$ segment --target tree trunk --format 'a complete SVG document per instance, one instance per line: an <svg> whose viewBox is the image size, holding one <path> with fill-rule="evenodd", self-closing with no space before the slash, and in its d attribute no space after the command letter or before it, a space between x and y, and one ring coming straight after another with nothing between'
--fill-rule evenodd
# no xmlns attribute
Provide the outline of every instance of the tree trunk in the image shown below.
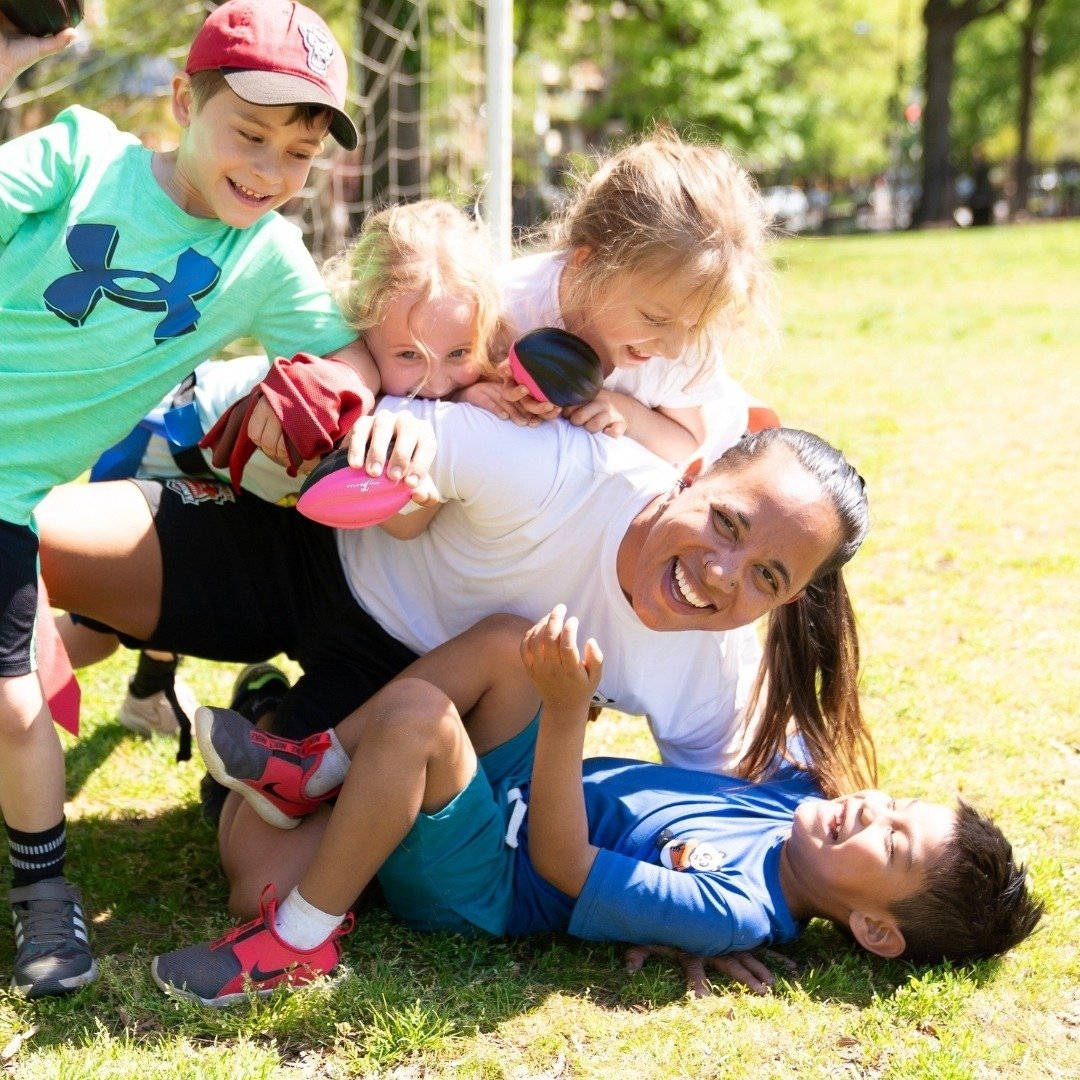
<svg viewBox="0 0 1080 1080"><path fill-rule="evenodd" d="M1031 170L1030 155L1030 134L1034 104L1034 87L1038 64L1039 46L1039 22L1046 0L1031 0L1028 14L1021 26L1019 105L1017 118L1018 144L1014 175L1015 187L1011 202L1011 208L1014 215L1027 211Z"/></svg>
<svg viewBox="0 0 1080 1080"><path fill-rule="evenodd" d="M950 220L953 206L951 155L951 90L955 68L955 51L958 28L950 21L941 20L927 23L925 90L925 102L922 118L922 192L914 223L921 225Z"/></svg>
<svg viewBox="0 0 1080 1080"><path fill-rule="evenodd" d="M951 92L954 73L956 40L960 31L972 22L1003 11L1011 0L926 0L922 16L926 31L925 68L925 99L922 130L923 170L921 199L912 220L915 226L950 220L954 202L950 156L951 152Z"/></svg>

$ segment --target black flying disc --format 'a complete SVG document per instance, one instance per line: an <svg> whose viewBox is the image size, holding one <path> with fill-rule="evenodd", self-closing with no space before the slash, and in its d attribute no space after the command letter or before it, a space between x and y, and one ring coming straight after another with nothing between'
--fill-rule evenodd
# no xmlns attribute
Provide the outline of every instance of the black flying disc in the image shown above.
<svg viewBox="0 0 1080 1080"><path fill-rule="evenodd" d="M52 36L67 28L76 26L83 18L82 0L0 0L0 9L17 28L26 34L38 37Z"/></svg>

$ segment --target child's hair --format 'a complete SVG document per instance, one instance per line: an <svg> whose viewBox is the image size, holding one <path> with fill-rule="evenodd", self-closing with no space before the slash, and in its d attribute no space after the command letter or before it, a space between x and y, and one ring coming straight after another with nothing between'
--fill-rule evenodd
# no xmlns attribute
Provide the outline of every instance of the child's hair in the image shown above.
<svg viewBox="0 0 1080 1080"><path fill-rule="evenodd" d="M543 233L547 245L566 254L585 246L592 254L566 284L564 323L572 330L576 314L601 306L612 279L624 273L642 273L660 278L677 276L693 287L689 302L702 313L693 333L702 358L697 368L688 373L690 382L711 370L736 333L752 328L772 332L771 269L765 251L771 219L749 175L723 147L685 141L672 131L661 129L605 159L590 178L581 180L562 211Z"/></svg>
<svg viewBox="0 0 1080 1080"><path fill-rule="evenodd" d="M868 503L863 479L838 450L814 434L795 429L768 428L746 437L725 452L711 468L738 468L777 445L787 448L830 498L839 520L841 539L835 551L819 568L799 599L773 609L769 614L761 667L744 715L754 717L764 683L765 701L755 733L738 771L749 779L760 779L786 750L789 726L794 721L810 771L828 796L875 785L876 759L872 738L863 718L858 694L859 648L855 618L841 570L865 540L869 526Z"/></svg>
<svg viewBox="0 0 1080 1080"><path fill-rule="evenodd" d="M219 69L208 69L195 72L189 76L194 112L198 112L215 96L224 89L229 89L228 83ZM321 123L330 124L331 110L322 106L304 103L297 103L288 119L289 124L299 122L309 128L315 128Z"/></svg>
<svg viewBox="0 0 1080 1080"><path fill-rule="evenodd" d="M475 312L475 335L472 344L472 362L483 378L494 376L493 353L503 329L501 297L496 278L494 255L483 227L455 205L441 199L391 206L367 217L355 242L323 266L323 276L346 320L362 334L382 321L392 303L402 296L417 292L424 300L445 297L471 301Z"/></svg>
<svg viewBox="0 0 1080 1080"><path fill-rule="evenodd" d="M902 958L919 962L962 961L987 959L1013 948L1033 931L1044 911L1043 903L1034 899L1026 886L1026 866L1014 862L1011 845L993 821L960 799L954 829L945 851L928 870L922 890L891 907L906 940Z"/></svg>

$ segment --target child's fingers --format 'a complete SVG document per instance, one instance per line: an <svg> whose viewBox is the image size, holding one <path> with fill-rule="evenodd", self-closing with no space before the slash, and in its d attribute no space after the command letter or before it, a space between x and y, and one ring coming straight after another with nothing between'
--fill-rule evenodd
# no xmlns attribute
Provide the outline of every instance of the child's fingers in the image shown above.
<svg viewBox="0 0 1080 1080"><path fill-rule="evenodd" d="M406 412L383 411L360 419L355 426L349 452L350 465L364 468L371 476L379 476L384 470L391 480L403 480L410 486L417 486L426 475L435 455L435 441L434 432L429 423Z"/></svg>
<svg viewBox="0 0 1080 1080"><path fill-rule="evenodd" d="M410 468L417 446L417 432L409 427L404 429L395 429L393 440L393 448L388 461L386 471L389 478L396 481L404 479Z"/></svg>
<svg viewBox="0 0 1080 1080"><path fill-rule="evenodd" d="M412 494L412 502L421 507L428 507L436 505L440 502L440 496L437 487L429 475L425 475L418 483ZM408 476L405 481L408 482Z"/></svg>
<svg viewBox="0 0 1080 1080"><path fill-rule="evenodd" d="M603 654L598 644L594 638L590 638L585 642L584 653L584 662L586 669L591 677L599 678L599 674L603 664Z"/></svg>
<svg viewBox="0 0 1080 1080"><path fill-rule="evenodd" d="M558 414L559 408L550 402L538 400L530 395L526 395L520 399L519 403L523 410L537 419L548 419Z"/></svg>
<svg viewBox="0 0 1080 1080"><path fill-rule="evenodd" d="M365 469L367 465L368 445L374 416L363 416L358 419L345 440L348 450L348 460L350 467L358 469Z"/></svg>
<svg viewBox="0 0 1080 1080"><path fill-rule="evenodd" d="M523 641L523 657L527 656L530 661L535 664L543 661L544 657L552 652L561 636L566 609L564 605L557 605L550 613L539 620L526 634Z"/></svg>
<svg viewBox="0 0 1080 1080"><path fill-rule="evenodd" d="M414 445L411 460L406 467L405 483L412 487L419 485L427 476L434 459L436 451L436 440L433 427L426 421L417 420L414 426Z"/></svg>
<svg viewBox="0 0 1080 1080"><path fill-rule="evenodd" d="M257 401L248 422L247 429L247 436L267 457L286 468L290 463L282 425L265 399L260 397Z"/></svg>
<svg viewBox="0 0 1080 1080"><path fill-rule="evenodd" d="M368 472L372 475L378 475L376 470L385 471L391 480L399 480L405 475L405 465L411 456L414 445L412 433L403 425L399 431L399 414L385 412L375 414L367 457Z"/></svg>
<svg viewBox="0 0 1080 1080"><path fill-rule="evenodd" d="M749 952L738 952L722 956L709 958L709 964L733 981L745 986L754 993L760 995L769 993L775 981L773 973Z"/></svg>
<svg viewBox="0 0 1080 1080"><path fill-rule="evenodd" d="M553 645L557 644L562 635L565 623L567 610L564 604L557 604L548 615L544 627L544 637L546 642Z"/></svg>
<svg viewBox="0 0 1080 1080"><path fill-rule="evenodd" d="M574 669L580 667L580 656L577 644L577 635L579 623L576 616L570 616L564 623L560 637L560 647L561 657L566 665Z"/></svg>
<svg viewBox="0 0 1080 1080"><path fill-rule="evenodd" d="M504 400L515 403L519 402L526 398L530 398L531 396L527 388L515 382L512 381L503 383L502 392Z"/></svg>

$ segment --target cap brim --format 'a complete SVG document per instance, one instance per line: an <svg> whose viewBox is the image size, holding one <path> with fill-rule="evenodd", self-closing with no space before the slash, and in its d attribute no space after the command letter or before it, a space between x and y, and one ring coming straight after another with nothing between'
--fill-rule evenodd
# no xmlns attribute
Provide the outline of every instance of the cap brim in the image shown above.
<svg viewBox="0 0 1080 1080"><path fill-rule="evenodd" d="M329 130L338 143L348 150L355 149L359 141L358 131L353 121L322 88L299 76L245 69L241 70L222 69L222 74L231 90L244 100L252 104L270 106L308 104L327 108L331 114Z"/></svg>

